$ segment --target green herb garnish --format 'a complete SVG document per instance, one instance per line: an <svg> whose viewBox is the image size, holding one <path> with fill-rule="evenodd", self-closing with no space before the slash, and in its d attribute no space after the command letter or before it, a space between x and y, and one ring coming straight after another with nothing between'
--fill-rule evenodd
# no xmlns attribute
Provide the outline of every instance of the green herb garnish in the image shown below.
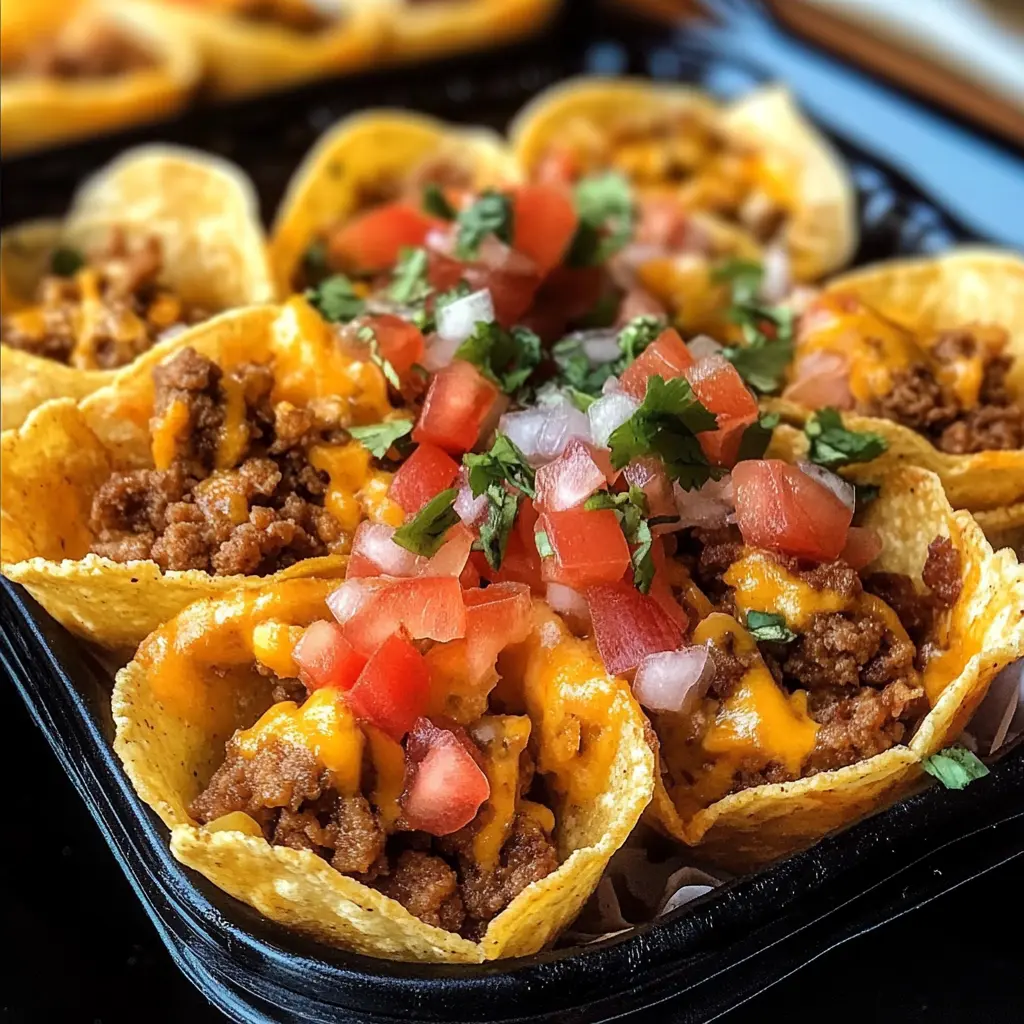
<svg viewBox="0 0 1024 1024"><path fill-rule="evenodd" d="M832 470L854 463L871 461L885 452L888 446L886 439L878 433L851 431L844 427L840 413L835 408L823 408L812 414L805 425L804 431L810 442L809 459L815 463Z"/></svg>
<svg viewBox="0 0 1024 1024"><path fill-rule="evenodd" d="M775 413L761 415L759 419L745 429L742 436L736 462L762 458L771 441L774 429L780 423L780 416Z"/></svg>
<svg viewBox="0 0 1024 1024"><path fill-rule="evenodd" d="M460 259L471 259L476 257L481 243L487 235L492 234L505 243L511 246L513 235L513 209L510 197L493 191L486 191L470 206L458 214L455 255Z"/></svg>
<svg viewBox="0 0 1024 1024"><path fill-rule="evenodd" d="M329 322L345 322L353 320L364 312L366 307L365 301L356 294L352 283L345 275L336 274L327 278L315 286L306 290L305 297L316 308L323 318Z"/></svg>
<svg viewBox="0 0 1024 1024"><path fill-rule="evenodd" d="M457 212L448 201L439 185L435 183L429 183L423 188L422 201L422 206L425 212L442 219L451 221L456 218Z"/></svg>
<svg viewBox="0 0 1024 1024"><path fill-rule="evenodd" d="M472 334L456 350L455 357L471 363L478 367L486 378L496 384L507 394L512 394L525 383L541 360L541 339L532 331L524 327L517 326L508 331L495 322L478 322Z"/></svg>
<svg viewBox="0 0 1024 1024"><path fill-rule="evenodd" d="M391 446L399 439L409 434L413 428L412 420L398 419L365 426L355 426L348 428L349 434L357 440L377 458L384 458Z"/></svg>
<svg viewBox="0 0 1024 1024"><path fill-rule="evenodd" d="M786 624L785 617L779 614L754 611L747 611L746 616L746 627L751 636L758 641L789 643L796 639L796 634L790 630Z"/></svg>
<svg viewBox="0 0 1024 1024"><path fill-rule="evenodd" d="M405 247L400 250L399 260L394 272L393 279L387 290L388 297L395 302L402 304L409 304L423 299L432 291L427 279L428 255L426 249Z"/></svg>
<svg viewBox="0 0 1024 1024"><path fill-rule="evenodd" d="M53 250L50 259L50 269L53 274L62 277L72 277L87 264L82 251L70 247L62 246Z"/></svg>
<svg viewBox="0 0 1024 1024"><path fill-rule="evenodd" d="M940 781L946 789L962 790L973 781L989 774L989 770L977 756L961 744L956 744L940 751L923 760L922 766L926 772Z"/></svg>
<svg viewBox="0 0 1024 1024"><path fill-rule="evenodd" d="M357 337L368 345L370 361L380 368L388 383L398 391L401 387L401 382L396 370L389 360L382 353L379 342L372 328L365 323L358 329Z"/></svg>
<svg viewBox="0 0 1024 1024"><path fill-rule="evenodd" d="M634 207L630 185L625 176L617 172L608 172L583 178L574 188L574 203L579 221L566 261L571 266L594 266L602 264L627 244L633 235Z"/></svg>
<svg viewBox="0 0 1024 1024"><path fill-rule="evenodd" d="M392 538L396 544L418 555L432 557L442 546L447 531L461 520L453 506L458 493L458 488L451 488L442 492L427 502L414 518L396 530Z"/></svg>

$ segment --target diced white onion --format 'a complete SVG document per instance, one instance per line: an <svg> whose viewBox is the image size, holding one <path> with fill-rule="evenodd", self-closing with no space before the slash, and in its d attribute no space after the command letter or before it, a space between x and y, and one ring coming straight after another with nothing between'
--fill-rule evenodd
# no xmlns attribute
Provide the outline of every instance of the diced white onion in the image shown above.
<svg viewBox="0 0 1024 1024"><path fill-rule="evenodd" d="M477 525L487 514L488 498L485 492L478 497L474 497L468 482L468 473L464 466L460 472L458 484L459 492L453 506L462 521L467 525Z"/></svg>
<svg viewBox="0 0 1024 1024"><path fill-rule="evenodd" d="M344 624L356 614L370 599L376 589L369 580L358 578L347 580L329 594L326 599L327 606L338 623Z"/></svg>
<svg viewBox="0 0 1024 1024"><path fill-rule="evenodd" d="M615 376L609 376L602 385L602 395L612 394L622 390L619 378Z"/></svg>
<svg viewBox="0 0 1024 1024"><path fill-rule="evenodd" d="M436 333L429 336L426 342L423 363L425 369L432 373L438 371L451 363L455 353L461 344L461 341L453 339L445 339Z"/></svg>
<svg viewBox="0 0 1024 1024"><path fill-rule="evenodd" d="M602 366L617 359L621 353L618 342L618 331L613 328L601 328L597 329L575 332L568 337L579 342L589 362L592 367Z"/></svg>
<svg viewBox="0 0 1024 1024"><path fill-rule="evenodd" d="M572 631L581 636L591 631L591 618L588 604L584 596L577 591L567 586L556 583L548 583L546 593L546 599L551 608L564 619Z"/></svg>
<svg viewBox="0 0 1024 1024"><path fill-rule="evenodd" d="M494 305L489 289L481 289L461 298L457 299L438 309L436 315L438 334L445 341L460 344L472 335L478 322L491 323L495 318Z"/></svg>
<svg viewBox="0 0 1024 1024"><path fill-rule="evenodd" d="M797 466L807 475L811 477L831 491L847 508L853 511L855 507L855 489L853 484L834 473L816 464L805 461L800 461Z"/></svg>
<svg viewBox="0 0 1024 1024"><path fill-rule="evenodd" d="M674 524L676 529L692 527L714 528L726 525L734 508L733 490L731 476L727 475L720 480L708 480L699 489L685 490L677 483L672 486L679 515L679 524Z"/></svg>
<svg viewBox="0 0 1024 1024"><path fill-rule="evenodd" d="M763 300L772 304L778 303L787 297L792 287L791 267L789 255L785 247L779 244L772 244L765 252L763 262L763 274L760 287L760 295Z"/></svg>
<svg viewBox="0 0 1024 1024"><path fill-rule="evenodd" d="M364 557L378 567L380 575L403 577L416 575L420 565L425 559L395 543L392 539L396 528L383 524L376 524L365 521L359 525L353 538L352 555Z"/></svg>
<svg viewBox="0 0 1024 1024"><path fill-rule="evenodd" d="M723 351L723 346L709 335L703 334L699 334L692 339L687 343L687 347L694 358L698 360L714 355L718 355Z"/></svg>
<svg viewBox="0 0 1024 1024"><path fill-rule="evenodd" d="M692 710L703 697L714 678L715 668L713 658L708 648L699 646L675 651L661 652L648 655L638 667L633 684L633 692L640 704L650 710L686 713Z"/></svg>
<svg viewBox="0 0 1024 1024"><path fill-rule="evenodd" d="M612 392L595 401L588 409L589 431L595 444L601 447L607 447L609 438L614 431L631 417L639 407L639 403L631 396L623 392Z"/></svg>
<svg viewBox="0 0 1024 1024"><path fill-rule="evenodd" d="M539 465L552 460L561 454L569 440L574 436L590 441L590 431L587 417L565 398L549 404L506 414L501 417L498 429L509 437L523 452L532 464Z"/></svg>

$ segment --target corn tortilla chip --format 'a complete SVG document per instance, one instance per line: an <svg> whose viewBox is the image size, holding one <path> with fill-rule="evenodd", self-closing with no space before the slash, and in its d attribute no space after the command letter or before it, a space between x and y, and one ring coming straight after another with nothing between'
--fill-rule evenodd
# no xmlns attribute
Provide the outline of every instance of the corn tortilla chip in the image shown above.
<svg viewBox="0 0 1024 1024"><path fill-rule="evenodd" d="M556 837L562 864L553 873L527 887L493 921L479 944L424 923L396 902L338 872L316 854L269 845L244 814L212 827L199 827L186 810L224 758L224 744L236 728L250 725L271 702L270 683L251 669L251 630L254 623L271 619L301 626L327 614L323 601L334 585L328 581L305 579L196 603L144 641L132 662L118 674L113 697L117 751L136 790L171 830L174 856L266 916L324 942L374 956L430 962L470 963L537 952L570 923L596 886L609 859L631 831L652 794L654 757L644 738L645 721L625 682L607 676L592 645L572 638L558 619L538 601L531 635L503 664L505 699L513 672L515 697L532 719L536 761L558 795ZM565 737L587 731L587 750L568 749Z"/></svg>

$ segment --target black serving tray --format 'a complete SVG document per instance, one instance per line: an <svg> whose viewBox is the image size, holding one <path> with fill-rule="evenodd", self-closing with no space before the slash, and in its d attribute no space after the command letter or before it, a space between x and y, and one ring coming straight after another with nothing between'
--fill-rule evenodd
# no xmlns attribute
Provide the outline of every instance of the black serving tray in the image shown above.
<svg viewBox="0 0 1024 1024"><path fill-rule="evenodd" d="M110 668L90 646L73 638L6 579L0 587L0 662L86 804L177 965L210 1000L235 1021L388 1022L400 1021L545 1022L572 1024L622 1019L705 1022L739 1004L833 947L922 905L948 889L1024 854L1024 745L1006 755L965 794L930 788L756 876L736 880L656 924L593 945L480 967L431 967L390 963L316 945L280 928L178 864L169 853L166 830L134 793L111 749ZM316 84L297 92L189 114L174 122L4 164L4 224L62 212L77 182L129 145L157 138L197 146L237 160L256 180L265 216L271 215L293 169L319 133L337 117L365 106L408 106L454 120L503 126L526 99L551 82L582 70L641 73L710 85L758 80L758 68L707 45L692 47L666 28L582 2L568 3L562 17L541 40L424 68ZM858 186L862 240L856 263L895 255L935 252L973 236L901 175L861 150L837 139Z"/></svg>

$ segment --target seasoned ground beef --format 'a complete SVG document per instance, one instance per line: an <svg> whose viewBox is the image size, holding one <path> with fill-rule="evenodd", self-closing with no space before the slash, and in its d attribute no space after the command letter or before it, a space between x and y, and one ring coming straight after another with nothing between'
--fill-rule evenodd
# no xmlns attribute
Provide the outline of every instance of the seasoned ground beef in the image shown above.
<svg viewBox="0 0 1024 1024"><path fill-rule="evenodd" d="M415 850L405 850L399 856L386 877L379 881L376 887L385 895L397 901L425 923L457 932L462 930L465 919L464 905L459 890L456 872L440 857Z"/></svg>
<svg viewBox="0 0 1024 1024"><path fill-rule="evenodd" d="M987 450L1004 450L1024 447L1024 408L1014 400L1006 385L1006 378L1013 361L993 349L985 349L986 362L977 405L964 410L953 395L945 390L930 367L919 364L893 374L893 387L888 394L873 399L860 408L865 413L893 420L927 436L940 450L954 454L967 454ZM940 364L975 355L980 343L968 329L943 332L931 350L932 357Z"/></svg>
<svg viewBox="0 0 1024 1024"><path fill-rule="evenodd" d="M948 537L938 536L929 543L927 558L922 572L923 581L930 590L935 601L944 607L952 607L959 597L962 586L962 571L960 554Z"/></svg>
<svg viewBox="0 0 1024 1024"><path fill-rule="evenodd" d="M209 315L205 310L185 303L157 282L164 267L160 240L150 237L136 247L129 246L123 232L115 231L106 250L92 257L87 270L70 276L49 275L39 283L34 309L5 315L0 321L0 339L5 345L82 369L113 369L127 364L153 345L166 332L199 322ZM98 299L91 298L93 278Z"/></svg>
<svg viewBox="0 0 1024 1024"><path fill-rule="evenodd" d="M232 369L225 382L220 368L188 347L154 371L156 424L175 402L187 409L187 427L178 433L173 461L167 469L116 472L98 489L93 501L90 523L96 537L91 550L119 562L151 558L164 570L196 569L219 575L269 574L301 560L342 550L346 540L338 523L323 506L327 477L308 464L308 447L323 441L340 441L348 437L327 414L321 416L280 402L275 408L269 400L274 378L269 367L249 363ZM245 398L247 439L238 464L233 469L214 469L229 386Z"/></svg>

